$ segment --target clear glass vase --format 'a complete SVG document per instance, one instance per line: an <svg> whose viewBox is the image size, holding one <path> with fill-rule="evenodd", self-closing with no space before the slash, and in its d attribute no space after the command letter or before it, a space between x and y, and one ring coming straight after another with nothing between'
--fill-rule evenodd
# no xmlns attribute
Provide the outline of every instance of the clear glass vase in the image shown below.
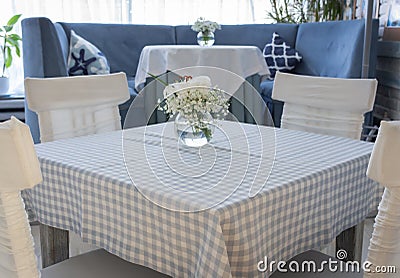
<svg viewBox="0 0 400 278"><path fill-rule="evenodd" d="M214 33L212 32L199 32L197 35L197 41L200 46L211 46L214 44L215 40Z"/></svg>
<svg viewBox="0 0 400 278"><path fill-rule="evenodd" d="M177 136L179 141L183 144L190 147L200 147L210 142L211 139L214 132L214 119L210 113L202 113L199 121L194 123L190 123L188 119L182 114L178 113L175 119L174 123L176 136Z"/></svg>

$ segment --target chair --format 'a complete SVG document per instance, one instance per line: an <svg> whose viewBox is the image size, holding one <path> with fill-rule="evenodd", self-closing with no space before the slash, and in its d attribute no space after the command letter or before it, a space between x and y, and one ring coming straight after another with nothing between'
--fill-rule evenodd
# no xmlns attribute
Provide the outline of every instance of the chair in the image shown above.
<svg viewBox="0 0 400 278"><path fill-rule="evenodd" d="M122 103L129 99L129 94L127 80L124 72L106 75L100 75L48 78L25 78L25 89L26 97L29 108L38 114L41 137L41 142L45 142L68 138L121 129L120 117L118 108L118 104Z"/></svg>
<svg viewBox="0 0 400 278"><path fill-rule="evenodd" d="M382 121L370 160L367 171L367 176L385 186L385 190L378 208L378 213L375 219L374 229L370 242L366 261L370 263L366 265L367 269L364 273L364 277L373 277L392 278L399 277L400 261L400 175L398 167L398 163L400 159L400 121L394 122L390 122ZM284 273L276 272L270 278L297 277L361 277L361 273L346 273L340 272L334 273L330 272L322 273ZM307 251L291 259L300 262L313 260L319 263L323 260L328 261L330 257L324 254L314 251ZM391 267L390 273L377 273L377 266L380 267ZM397 273L393 273L394 267Z"/></svg>
<svg viewBox="0 0 400 278"><path fill-rule="evenodd" d="M368 250L367 260L372 263L371 270L378 266L396 266L397 273L378 276L381 277L399 277L400 263L400 174L398 166L400 159L400 121L390 122L382 121L370 160L369 166L367 170L367 176L385 186L383 196L378 208L378 213L375 219L374 229ZM372 273L366 273L365 277L377 277Z"/></svg>
<svg viewBox="0 0 400 278"><path fill-rule="evenodd" d="M38 114L41 142L45 142L110 131L121 129L121 124L118 104L125 102L130 97L125 73L114 73L116 74L49 78L25 78L25 87L26 97L29 108ZM53 249L51 245L56 243L46 241L47 233L55 233L59 236L68 240L68 232L53 228L41 225L40 230L43 254L47 254L47 251ZM70 237L72 254L79 254L94 249L94 247L81 241L79 237L71 232ZM44 255L45 258L43 268L57 261L47 260L48 257ZM60 257L69 257L63 254ZM50 247L45 247L48 243Z"/></svg>
<svg viewBox="0 0 400 278"><path fill-rule="evenodd" d="M33 141L28 127L15 118L0 124L0 180L0 277L9 278L34 278L39 277L48 278L52 277L57 278L82 277L86 278L117 277L148 277L159 278L167 276L145 267L133 264L123 260L103 250L98 250L75 257L39 271L37 267L30 228L20 191L27 188L31 188L42 181L41 171L33 145Z"/></svg>
<svg viewBox="0 0 400 278"><path fill-rule="evenodd" d="M374 102L377 86L377 81L374 79L349 79L306 76L277 72L274 83L272 98L284 102L284 106L281 121L281 127L289 129L305 131L322 134L358 139L361 137L362 126L364 119L363 114L372 110Z"/></svg>
<svg viewBox="0 0 400 278"><path fill-rule="evenodd" d="M308 76L277 72L275 79L272 96L273 98L284 102L283 110L280 127L290 129L349 138L360 140L362 132L365 112L372 111L378 82L374 79L350 79ZM357 230L363 230L363 223L357 226ZM370 140L370 134L363 139ZM327 248L332 248L334 244L332 244Z"/></svg>

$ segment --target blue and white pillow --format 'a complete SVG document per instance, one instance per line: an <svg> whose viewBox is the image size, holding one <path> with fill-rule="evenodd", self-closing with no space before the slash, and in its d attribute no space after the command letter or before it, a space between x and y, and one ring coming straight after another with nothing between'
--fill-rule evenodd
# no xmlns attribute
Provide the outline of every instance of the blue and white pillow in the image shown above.
<svg viewBox="0 0 400 278"><path fill-rule="evenodd" d="M106 58L100 50L94 45L88 41L78 35L71 29L70 42L70 49L68 59L68 72L70 76L77 75L91 75L106 74L110 73L110 70L108 62Z"/></svg>
<svg viewBox="0 0 400 278"><path fill-rule="evenodd" d="M270 79L274 79L276 71L288 72L296 67L297 64L301 61L302 57L299 52L292 48L280 37L278 33L274 32L271 42L266 44L263 51L264 56L270 72Z"/></svg>

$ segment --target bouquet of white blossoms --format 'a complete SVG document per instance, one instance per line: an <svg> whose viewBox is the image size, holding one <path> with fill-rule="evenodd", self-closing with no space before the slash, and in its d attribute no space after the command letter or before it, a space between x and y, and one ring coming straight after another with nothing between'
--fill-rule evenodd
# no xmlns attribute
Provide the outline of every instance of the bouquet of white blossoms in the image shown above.
<svg viewBox="0 0 400 278"><path fill-rule="evenodd" d="M221 26L216 22L205 20L205 18L201 17L200 18L199 17L191 28L193 31L206 33L213 32L218 29L219 31L221 28Z"/></svg>
<svg viewBox="0 0 400 278"><path fill-rule="evenodd" d="M229 104L229 99L225 96L225 92L215 87L211 87L211 79L207 76L202 76L194 77L186 76L179 82L170 84L163 90L164 101L160 103L160 109L170 116L180 113L187 120L189 125L192 126L194 132L202 131L209 140L212 136L209 124L204 115L208 113L212 115L215 118L222 118L228 114Z"/></svg>

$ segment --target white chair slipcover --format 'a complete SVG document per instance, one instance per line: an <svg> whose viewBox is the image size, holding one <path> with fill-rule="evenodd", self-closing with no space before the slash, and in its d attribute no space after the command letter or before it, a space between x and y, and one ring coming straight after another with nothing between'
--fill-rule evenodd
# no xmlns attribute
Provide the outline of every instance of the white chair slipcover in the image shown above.
<svg viewBox="0 0 400 278"><path fill-rule="evenodd" d="M128 100L130 96L126 76L123 72L114 74L49 78L25 78L25 89L26 97L29 108L38 114L41 137L41 142L45 142L68 138L121 129L121 125L118 105Z"/></svg>
<svg viewBox="0 0 400 278"><path fill-rule="evenodd" d="M20 190L27 188L31 188L42 181L42 178L39 163L33 145L33 141L28 127L14 117L10 120L0 124L0 233L0 277L9 278L17 278L21 277L32 278L39 277L33 246L33 239L25 210L23 201L20 194Z"/></svg>
<svg viewBox="0 0 400 278"><path fill-rule="evenodd" d="M360 139L364 119L363 114L372 110L376 93L377 83L376 79L349 79L322 77L306 76L277 72L274 83L272 98L278 100L285 102L281 122L281 127L289 129L305 131L322 134L331 135L356 139Z"/></svg>
<svg viewBox="0 0 400 278"><path fill-rule="evenodd" d="M73 277L96 278L114 277L125 278L139 277L164 278L168 276L142 266L130 263L101 249L72 258L46 268L39 272L34 251L34 245L27 215L24 208L24 204L19 191L26 188L31 188L42 181L42 176L29 128L24 124L15 118L12 119L4 123L0 123L0 252L0 278L69 278Z"/></svg>
<svg viewBox="0 0 400 278"><path fill-rule="evenodd" d="M39 125L41 142L47 142L62 139L93 134L121 129L121 122L118 105L128 100L130 96L126 76L124 72L114 74L48 78L25 78L25 87L26 97L29 108L38 114ZM73 256L79 254L95 249L95 247L83 242L78 235L70 232L70 249Z"/></svg>
<svg viewBox="0 0 400 278"><path fill-rule="evenodd" d="M377 266L396 266L396 273L379 274L370 272L366 272L364 277L386 277L384 278L400 277L400 181L400 121L388 122L382 121L370 160L369 166L367 170L367 176L385 186L385 190L381 201L378 208L378 213L375 219L374 229L368 250L367 260L372 263L371 269Z"/></svg>

